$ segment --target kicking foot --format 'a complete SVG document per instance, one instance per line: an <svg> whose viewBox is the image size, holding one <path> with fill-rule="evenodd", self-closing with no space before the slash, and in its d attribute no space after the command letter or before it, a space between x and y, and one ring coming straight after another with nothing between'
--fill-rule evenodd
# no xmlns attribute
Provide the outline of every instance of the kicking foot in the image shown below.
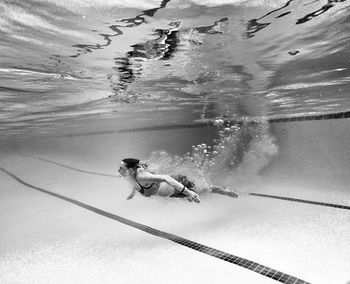
<svg viewBox="0 0 350 284"><path fill-rule="evenodd" d="M227 195L233 198L238 198L239 195L237 193L233 192L227 192Z"/></svg>
<svg viewBox="0 0 350 284"><path fill-rule="evenodd" d="M233 198L238 198L238 194L232 191L228 188L224 188L217 186L211 186L209 190L210 190L211 193L215 193L223 195L229 196Z"/></svg>

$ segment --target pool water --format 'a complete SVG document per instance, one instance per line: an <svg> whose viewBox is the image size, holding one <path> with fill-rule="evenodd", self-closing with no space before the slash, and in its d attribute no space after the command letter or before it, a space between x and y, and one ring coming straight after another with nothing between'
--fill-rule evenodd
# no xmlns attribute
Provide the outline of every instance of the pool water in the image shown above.
<svg viewBox="0 0 350 284"><path fill-rule="evenodd" d="M0 215L0 282L5 283L191 283L221 283L225 281L240 283L275 283L275 278L198 251L207 246L257 263L311 283L350 283L349 214L350 198L348 186L350 173L349 128L349 2L345 1L195 1L87 1L36 1L28 3L10 0L0 3L0 75ZM129 193L128 185L115 174L120 161L124 157L139 157L160 173L187 173L197 184L213 183L230 188L240 194L238 199L201 192L201 204L194 204L187 201L137 195L133 200L125 200ZM192 249L163 237L158 237L39 190L56 193L109 213L201 245L201 249ZM341 206L337 208L321 205L327 203Z"/></svg>

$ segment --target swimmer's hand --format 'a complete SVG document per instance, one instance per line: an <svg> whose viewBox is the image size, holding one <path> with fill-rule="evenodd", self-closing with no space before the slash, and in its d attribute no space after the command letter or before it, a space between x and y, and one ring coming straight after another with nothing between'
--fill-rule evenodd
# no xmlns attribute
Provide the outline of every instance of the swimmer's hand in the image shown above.
<svg viewBox="0 0 350 284"><path fill-rule="evenodd" d="M129 196L128 195L127 200L131 200L135 195L136 194L136 190L134 188L133 190Z"/></svg>
<svg viewBox="0 0 350 284"><path fill-rule="evenodd" d="M135 195L136 194L132 193L127 197L127 200L131 200Z"/></svg>
<svg viewBox="0 0 350 284"><path fill-rule="evenodd" d="M186 188L185 193L186 195L188 200L191 202L201 203L200 202L200 200L198 194L194 192L187 189Z"/></svg>

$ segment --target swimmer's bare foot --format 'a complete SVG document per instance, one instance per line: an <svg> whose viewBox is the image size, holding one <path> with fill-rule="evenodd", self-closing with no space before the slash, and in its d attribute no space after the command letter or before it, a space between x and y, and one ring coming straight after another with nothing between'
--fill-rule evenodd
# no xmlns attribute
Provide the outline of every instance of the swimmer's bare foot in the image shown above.
<svg viewBox="0 0 350 284"><path fill-rule="evenodd" d="M239 195L236 193L231 191L227 193L227 195L233 198L238 198Z"/></svg>
<svg viewBox="0 0 350 284"><path fill-rule="evenodd" d="M217 186L211 186L209 189L210 192L219 194L229 196L233 198L238 198L238 194L232 191L228 188L224 188Z"/></svg>

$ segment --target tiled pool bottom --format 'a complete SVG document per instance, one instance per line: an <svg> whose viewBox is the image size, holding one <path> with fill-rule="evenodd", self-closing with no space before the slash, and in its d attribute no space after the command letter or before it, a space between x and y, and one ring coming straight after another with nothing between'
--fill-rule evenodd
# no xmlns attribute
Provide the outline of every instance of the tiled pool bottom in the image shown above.
<svg viewBox="0 0 350 284"><path fill-rule="evenodd" d="M129 210L118 206L101 209L98 201L95 208L66 198L63 199L104 216L88 213L82 218L73 219L72 225L88 223L93 219L92 224L84 226L85 237L90 235L90 245L79 244L80 234L68 234L66 243L62 239L58 244L42 250L40 235L34 248L13 254L9 253L3 263L12 265L14 269L9 268L3 277L12 273L12 277L2 279L18 281L29 279L43 283L48 279L56 283L64 281L70 283L81 281L88 283L107 282L136 283L143 278L144 283L155 281L174 283L189 283L197 280L201 283L212 283L230 280L239 283L274 283L278 280L283 283L304 283L303 280L313 283L344 283L346 279L348 247L344 242L349 231L348 212L334 213L339 209L282 201L245 196L235 200L218 197L204 199L199 208L192 204L185 205L180 202L164 203L154 200L147 200L140 198L128 204ZM9 190L23 192L29 195L43 195L42 200L50 205L53 199L32 189L46 190L47 186L43 187L37 186L25 178L16 181L11 178ZM105 216L132 226L162 238L147 237L133 228L125 229L123 225L108 221ZM55 206L69 208L75 216L83 213L80 207L62 204L62 200L58 200ZM30 235L41 229L33 227L20 229ZM157 215L151 210L160 210L162 221L154 219ZM168 239L194 249L169 244ZM127 216L138 223L122 218L117 215ZM56 226L55 216L46 216L53 219L51 225ZM207 253L215 258L198 253L197 251ZM91 235L95 229L100 237ZM37 203L27 203L25 207L32 206ZM105 244L100 244L101 236L105 240ZM52 185L55 192L60 188ZM51 262L57 258L56 266ZM95 204L89 200L83 203ZM200 216L206 212L210 215ZM70 246L72 237L74 245ZM150 225L150 228L139 223ZM19 186L18 182L26 183ZM53 234L48 230L47 235ZM23 269L18 268L21 263ZM65 274L70 273L71 278ZM336 251L337 246L341 251ZM98 195L105 193L100 191ZM184 225L173 225L179 223Z"/></svg>
<svg viewBox="0 0 350 284"><path fill-rule="evenodd" d="M111 213L105 211L81 202L56 193L51 192L39 187L34 186L24 181L7 170L0 168L3 172L7 174L23 185L27 187L38 191L55 197L100 215L140 230L149 234L169 240L192 249L242 267L282 283L293 284L307 284L308 282L274 269L247 259L239 257L223 251L197 243L187 239L152 228Z"/></svg>

